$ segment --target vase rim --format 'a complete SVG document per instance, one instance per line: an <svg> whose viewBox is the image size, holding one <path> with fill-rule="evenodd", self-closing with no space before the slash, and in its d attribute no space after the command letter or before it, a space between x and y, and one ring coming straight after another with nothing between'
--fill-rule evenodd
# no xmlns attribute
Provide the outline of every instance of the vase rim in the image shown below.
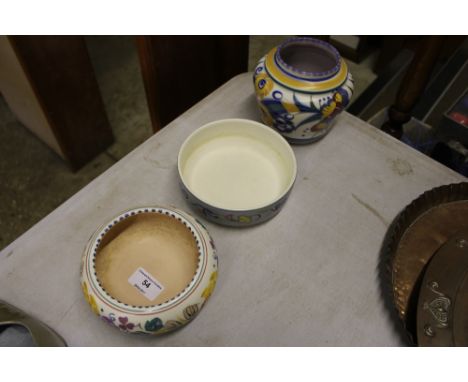
<svg viewBox="0 0 468 382"><path fill-rule="evenodd" d="M288 39L279 45L275 57L278 65L281 69L289 74L300 78L312 80L317 79L323 79L331 77L340 71L341 64L341 57L337 49L332 45L327 42L315 38L307 37L293 37ZM315 71L310 71L298 69L297 67L286 62L282 56L284 49L299 43L301 45L308 45L324 51L329 54L330 58L333 58L333 65L330 69Z"/></svg>

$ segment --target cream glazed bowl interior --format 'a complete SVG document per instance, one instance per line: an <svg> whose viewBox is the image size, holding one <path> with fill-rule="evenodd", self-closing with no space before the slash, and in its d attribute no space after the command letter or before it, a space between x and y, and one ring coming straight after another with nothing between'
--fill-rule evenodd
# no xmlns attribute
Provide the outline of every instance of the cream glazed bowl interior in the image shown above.
<svg viewBox="0 0 468 382"><path fill-rule="evenodd" d="M290 146L282 136L269 127L255 121L243 119L226 119L212 122L199 128L189 136L181 146L178 157L178 169L182 191L186 199L193 208L210 221L224 225L240 227L258 224L269 220L278 213L286 201L293 186L297 172L297 166L295 156Z"/></svg>
<svg viewBox="0 0 468 382"><path fill-rule="evenodd" d="M214 290L217 278L218 260L214 244L207 230L191 215L171 207L152 206L131 209L121 213L97 230L90 240L82 257L81 286L86 299L94 313L104 321L126 332L137 333L160 334L176 329L190 322L202 308Z"/></svg>

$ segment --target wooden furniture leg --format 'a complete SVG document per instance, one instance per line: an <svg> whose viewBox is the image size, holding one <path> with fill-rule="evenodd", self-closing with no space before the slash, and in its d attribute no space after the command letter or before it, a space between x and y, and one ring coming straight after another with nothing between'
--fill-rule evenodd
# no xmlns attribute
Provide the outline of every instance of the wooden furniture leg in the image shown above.
<svg viewBox="0 0 468 382"><path fill-rule="evenodd" d="M36 134L69 163L72 169L78 169L102 151L113 142L113 137L83 36L10 36L1 38L0 45L3 60L0 64L0 90L12 110L23 124Z"/></svg>
<svg viewBox="0 0 468 382"><path fill-rule="evenodd" d="M426 86L437 59L445 37L439 36L429 36L423 38L409 67L400 87L395 103L389 108L389 120L382 126L382 130L398 139L401 138L403 131L403 125L410 120L412 110L424 90Z"/></svg>
<svg viewBox="0 0 468 382"><path fill-rule="evenodd" d="M247 70L248 60L248 36L142 36L137 38L137 43L145 89L154 132L156 132L232 77Z"/></svg>

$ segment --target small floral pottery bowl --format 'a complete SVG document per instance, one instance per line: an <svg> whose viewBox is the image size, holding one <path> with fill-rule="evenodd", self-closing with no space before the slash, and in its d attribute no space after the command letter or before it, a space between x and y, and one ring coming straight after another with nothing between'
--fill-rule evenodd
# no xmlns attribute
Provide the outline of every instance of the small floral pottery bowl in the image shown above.
<svg viewBox="0 0 468 382"><path fill-rule="evenodd" d="M126 332L137 333L160 334L174 330L190 322L199 312L210 296L216 284L218 261L213 241L204 226L190 215L174 208L151 206L131 209L123 212L98 229L91 238L82 257L81 286L86 299L94 312L104 321Z"/></svg>
<svg viewBox="0 0 468 382"><path fill-rule="evenodd" d="M254 72L254 86L258 104L264 123L276 129L291 143L298 144L304 144L314 142L324 137L331 129L333 119L348 105L353 93L353 80L345 62L333 46L323 41L311 38L298 37L287 40L279 46L274 48L259 60Z"/></svg>
<svg viewBox="0 0 468 382"><path fill-rule="evenodd" d="M296 179L297 167L295 156L290 146L284 138L272 129L258 122L242 119L226 119L209 123L193 132L182 145L178 157L178 169L182 191L189 205L207 219L218 224L237 227L250 226L264 222L275 216L285 203Z"/></svg>

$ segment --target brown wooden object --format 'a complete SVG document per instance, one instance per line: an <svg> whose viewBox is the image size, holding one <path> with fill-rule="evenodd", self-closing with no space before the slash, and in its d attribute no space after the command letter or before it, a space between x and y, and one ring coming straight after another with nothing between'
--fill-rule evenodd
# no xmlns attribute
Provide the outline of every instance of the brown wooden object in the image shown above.
<svg viewBox="0 0 468 382"><path fill-rule="evenodd" d="M77 36L9 36L8 38L53 134L60 148L59 152L69 163L73 169L77 169L93 158L113 142L113 137L93 69L83 37ZM17 114L21 114L21 106L15 109Z"/></svg>
<svg viewBox="0 0 468 382"><path fill-rule="evenodd" d="M248 36L142 36L137 38L137 42L142 72L153 129L156 132L196 103L234 76L247 70L248 60Z"/></svg>

